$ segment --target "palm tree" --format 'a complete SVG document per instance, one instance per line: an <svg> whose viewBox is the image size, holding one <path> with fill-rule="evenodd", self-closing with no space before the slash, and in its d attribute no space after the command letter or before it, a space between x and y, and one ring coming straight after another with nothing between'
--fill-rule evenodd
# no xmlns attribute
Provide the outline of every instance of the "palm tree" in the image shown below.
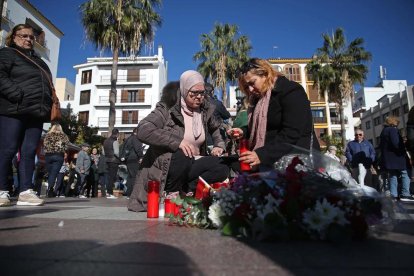
<svg viewBox="0 0 414 276"><path fill-rule="evenodd" d="M346 139L346 135L344 115L344 108L343 104L345 100L353 98L354 93L353 84L363 84L368 72L367 62L371 60L371 53L365 50L363 46L364 42L363 38L357 38L348 45L346 45L346 40L343 29L337 28L331 37L329 34L323 34L323 46L317 50L311 61L306 67L307 71L311 74L314 85L318 87L320 95L323 96L326 90L328 98L328 101L336 103L339 110L342 136L342 144L345 145Z"/></svg>
<svg viewBox="0 0 414 276"><path fill-rule="evenodd" d="M196 61L200 61L198 68L199 72L204 76L206 81L210 81L213 85L222 90L222 99L225 106L227 106L227 82L234 83L237 78L237 70L243 63L249 59L249 53L252 47L251 46L249 40L246 36L239 36L238 27L235 25L223 24L215 24L213 31L209 34L201 34L201 46L202 50L196 53L192 58Z"/></svg>
<svg viewBox="0 0 414 276"><path fill-rule="evenodd" d="M161 16L155 11L155 7L161 5L161 0L89 0L80 6L82 24L84 25L86 39L90 41L101 51L111 50L113 54L113 61L111 73L111 87L109 100L110 104L109 115L109 132L110 134L115 124L115 104L117 91L116 89L119 53L127 55L138 53L142 43L149 45L153 42L155 26L161 26Z"/></svg>

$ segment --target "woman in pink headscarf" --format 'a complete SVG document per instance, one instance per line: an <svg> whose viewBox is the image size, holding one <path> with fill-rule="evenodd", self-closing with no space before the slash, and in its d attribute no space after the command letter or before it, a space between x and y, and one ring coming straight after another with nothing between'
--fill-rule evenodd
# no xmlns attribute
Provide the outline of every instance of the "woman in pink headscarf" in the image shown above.
<svg viewBox="0 0 414 276"><path fill-rule="evenodd" d="M203 177L209 183L226 180L230 169L218 157L224 152L225 144L219 131L220 123L214 115L214 109L205 98L206 94L204 79L197 71L189 70L182 74L179 82L173 82L166 85L163 90L162 100L150 114L139 123L137 137L144 143L150 145L141 163L141 170L136 182L128 206L128 210L137 211L146 211L146 185L149 180L158 180L160 184L160 192L183 192L194 191L199 176ZM214 146L211 152L211 156L207 156L206 133L210 133L213 139Z"/></svg>

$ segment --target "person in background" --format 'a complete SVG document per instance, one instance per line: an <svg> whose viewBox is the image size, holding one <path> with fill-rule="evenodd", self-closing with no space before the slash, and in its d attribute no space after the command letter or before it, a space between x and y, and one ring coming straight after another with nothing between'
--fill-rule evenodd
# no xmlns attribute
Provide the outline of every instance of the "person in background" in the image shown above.
<svg viewBox="0 0 414 276"><path fill-rule="evenodd" d="M327 152L324 154L327 156L339 162L340 162L340 160L338 156L336 155L337 151L337 147L333 145L330 145L328 148Z"/></svg>
<svg viewBox="0 0 414 276"><path fill-rule="evenodd" d="M392 116L386 118L383 129L380 136L381 162L383 167L387 170L390 188L390 192L392 197L397 200L398 198L402 201L414 201L414 197L410 193L410 179L407 173L406 152L403 140L398 130L399 118ZM401 178L402 185L401 194L402 195L398 196L398 178Z"/></svg>
<svg viewBox="0 0 414 276"><path fill-rule="evenodd" d="M47 65L33 50L35 38L33 28L27 24L16 24L6 37L6 47L0 49L0 153L0 206L9 206L10 202L7 184L7 178L10 173L12 159L20 148L19 176L20 191L17 204L34 206L43 205L45 200L39 198L33 190L32 176L34 172L36 149L41 138L43 123L50 121L52 101L52 90L50 82L52 76Z"/></svg>
<svg viewBox="0 0 414 276"><path fill-rule="evenodd" d="M97 166L97 170L99 182L100 183L96 186L99 186L101 191L101 195L102 197L106 197L106 191L108 184L108 169L106 161L104 152L101 153ZM98 195L98 190L96 195L97 197Z"/></svg>
<svg viewBox="0 0 414 276"><path fill-rule="evenodd" d="M248 99L247 97L243 97L241 104L241 105L238 111L235 119L232 126L234 128L239 128L244 129L242 128L247 128L248 122L248 108L249 104Z"/></svg>
<svg viewBox="0 0 414 276"><path fill-rule="evenodd" d="M100 155L97 148L93 147L91 153L90 157L91 159L91 164L89 182L90 180L90 189L92 190L91 195L91 197L97 197L98 192L99 178L98 169L98 165L100 157ZM87 191L87 195L91 194L90 193L88 189Z"/></svg>
<svg viewBox="0 0 414 276"><path fill-rule="evenodd" d="M69 166L68 159L68 155L65 151L63 162L58 174L55 189L56 197L65 197L65 175L66 177L69 173Z"/></svg>
<svg viewBox="0 0 414 276"><path fill-rule="evenodd" d="M249 164L253 171L258 170L268 170L272 168L274 163L292 150L291 145L303 148L307 150L313 148L319 150L319 144L313 129L313 122L310 105L306 92L301 85L294 81L290 81L280 73L275 70L269 62L263 59L253 58L243 64L239 71L239 75L238 79L239 89L245 94L249 101L248 118L248 124L247 128L233 128L227 131L227 134L234 139L238 139L244 136L249 140L249 146L250 150L240 154L239 161Z"/></svg>
<svg viewBox="0 0 414 276"><path fill-rule="evenodd" d="M223 153L225 145L219 130L220 123L214 114L214 109L206 99L206 91L203 77L196 71L190 70L183 73L180 78L180 89L174 89L174 84L168 84L164 87L162 99L169 96L178 98L176 102L171 106L161 100L152 112L139 123L137 135L141 142L150 145L144 156L140 167L141 171L138 176L128 203L128 209L136 212L145 211L147 202L147 180L156 180L160 182L160 194L178 191L183 194L194 190L199 176L205 179L208 183L212 183L225 180L228 176L229 169L218 157ZM207 148L206 137L209 132L212 136L214 145L211 151L211 156L207 156ZM178 91L180 96L176 97Z"/></svg>
<svg viewBox="0 0 414 276"><path fill-rule="evenodd" d="M106 198L113 199L118 198L113 195L113 189L118 177L117 172L118 174L118 167L121 162L119 156L119 144L118 140L119 134L119 130L115 128L112 131L112 135L105 140L103 144L105 157L108 169L108 182L106 194Z"/></svg>
<svg viewBox="0 0 414 276"><path fill-rule="evenodd" d="M47 196L54 197L55 190L54 189L57 177L64 161L64 155L69 143L69 139L67 135L63 131L61 125L57 123L52 125L49 131L45 136L43 141L45 157L45 163L46 169L48 173L48 187Z"/></svg>
<svg viewBox="0 0 414 276"><path fill-rule="evenodd" d="M130 198L135 181L139 169L139 165L143 156L143 146L137 137L137 133L138 129L134 128L133 132L130 137L127 138L125 142L124 148L125 155L121 161L126 162L128 173L126 184L126 196Z"/></svg>
<svg viewBox="0 0 414 276"><path fill-rule="evenodd" d="M368 141L364 139L364 132L360 129L355 130L355 139L347 143L345 154L347 161L351 168L351 174L353 178L357 180L360 185L367 185L372 187L372 177L371 168L376 158L376 154L373 145Z"/></svg>
<svg viewBox="0 0 414 276"><path fill-rule="evenodd" d="M83 143L81 147L83 148L80 152L79 150L78 156L76 162L76 173L78 174L78 178L76 191L76 195L80 198L85 198L84 191L85 190L91 165L91 161L90 157L87 153L90 147L90 145L86 143Z"/></svg>

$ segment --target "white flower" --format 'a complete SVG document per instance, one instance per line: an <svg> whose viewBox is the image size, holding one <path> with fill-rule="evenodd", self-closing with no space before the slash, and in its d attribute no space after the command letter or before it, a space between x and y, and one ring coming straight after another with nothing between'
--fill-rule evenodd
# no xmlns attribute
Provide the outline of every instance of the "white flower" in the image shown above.
<svg viewBox="0 0 414 276"><path fill-rule="evenodd" d="M209 208L208 216L209 218L212 222L215 227L221 228L222 226L222 222L220 218L225 215L221 207L219 202L214 202Z"/></svg>
<svg viewBox="0 0 414 276"><path fill-rule="evenodd" d="M325 197L322 202L318 200L315 206L315 211L319 213L320 213L322 219L327 221L329 223L328 224L332 222L335 217L337 216L340 211L341 210L337 207L336 207L327 201Z"/></svg>
<svg viewBox="0 0 414 276"><path fill-rule="evenodd" d="M340 210L337 215L334 219L334 223L335 222L340 225L350 224L349 223L349 222L345 217L345 212L341 210Z"/></svg>
<svg viewBox="0 0 414 276"><path fill-rule="evenodd" d="M309 225L310 229L313 230L320 232L324 230L328 224L325 219L322 218L321 213L310 209L307 209L303 214L303 222L308 225Z"/></svg>
<svg viewBox="0 0 414 276"><path fill-rule="evenodd" d="M257 205L257 215L260 219L264 220L264 219L268 214L273 213L279 213L278 207L282 201L283 200L277 200L270 194L269 194L265 196L266 204L264 205Z"/></svg>

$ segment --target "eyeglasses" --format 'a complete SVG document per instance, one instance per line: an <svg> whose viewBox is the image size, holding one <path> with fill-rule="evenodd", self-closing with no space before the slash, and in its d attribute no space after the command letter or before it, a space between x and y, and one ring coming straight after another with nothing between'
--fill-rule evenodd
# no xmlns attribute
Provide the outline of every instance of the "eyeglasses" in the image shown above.
<svg viewBox="0 0 414 276"><path fill-rule="evenodd" d="M238 69L238 75L244 74L251 70L252 69L259 68L259 65L255 63L251 60L250 60L246 62Z"/></svg>
<svg viewBox="0 0 414 276"><path fill-rule="evenodd" d="M16 34L16 36L21 37L19 38L25 39L29 38L31 40L35 40L35 36L27 34Z"/></svg>
<svg viewBox="0 0 414 276"><path fill-rule="evenodd" d="M192 91L190 90L188 91L191 97L195 97L199 96L204 97L206 93L206 91L204 90L196 91Z"/></svg>
<svg viewBox="0 0 414 276"><path fill-rule="evenodd" d="M363 134L361 133L356 133L355 136L363 136Z"/></svg>

